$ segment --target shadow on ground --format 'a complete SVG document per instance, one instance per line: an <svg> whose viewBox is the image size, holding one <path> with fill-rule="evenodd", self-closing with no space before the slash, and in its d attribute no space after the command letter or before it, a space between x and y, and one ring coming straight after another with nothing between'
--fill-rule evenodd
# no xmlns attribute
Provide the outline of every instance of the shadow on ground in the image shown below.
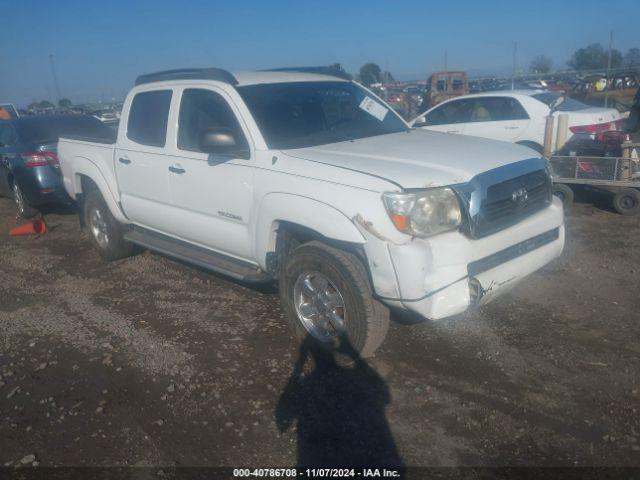
<svg viewBox="0 0 640 480"><path fill-rule="evenodd" d="M287 384L277 404L275 413L278 429L284 433L297 420L297 462L299 467L335 467L348 466L377 467L388 466L399 467L403 465L386 418L385 410L390 401L389 389L383 379L363 360L345 339L340 347L343 361L338 364L332 356L313 346L312 340L308 339L300 346L299 355ZM305 366L311 357L313 369L305 374ZM343 367L342 363L352 363Z"/></svg>

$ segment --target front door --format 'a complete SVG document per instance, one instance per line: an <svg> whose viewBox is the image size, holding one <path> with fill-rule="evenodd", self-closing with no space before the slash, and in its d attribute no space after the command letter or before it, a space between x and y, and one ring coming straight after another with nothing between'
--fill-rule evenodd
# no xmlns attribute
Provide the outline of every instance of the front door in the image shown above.
<svg viewBox="0 0 640 480"><path fill-rule="evenodd" d="M423 118L418 121L413 125L416 127L422 127L426 129L447 133L462 134L466 134L465 130L470 114L470 104L468 100L463 99L448 101L436 106L425 114Z"/></svg>
<svg viewBox="0 0 640 480"><path fill-rule="evenodd" d="M247 134L240 125L235 106L225 92L210 88L183 88L180 102L175 155L169 175L169 181L173 205L180 213L175 220L175 228L185 240L247 260L252 260L249 226L251 220L253 200L253 172L250 145ZM237 150L227 155L215 155L202 152L198 145L202 132L213 129L230 131L236 141Z"/></svg>
<svg viewBox="0 0 640 480"><path fill-rule="evenodd" d="M133 223L162 232L168 233L173 224L170 212L171 198L168 181L169 169L173 159L166 152L168 121L173 91L169 89L138 92L134 97L127 115L125 111L126 124L121 128L115 153L115 168L120 190L120 200L124 213Z"/></svg>

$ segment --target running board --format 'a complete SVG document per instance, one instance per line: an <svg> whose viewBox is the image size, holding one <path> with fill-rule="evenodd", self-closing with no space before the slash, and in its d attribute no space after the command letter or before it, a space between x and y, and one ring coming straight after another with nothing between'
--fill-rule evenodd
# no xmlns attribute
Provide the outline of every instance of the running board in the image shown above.
<svg viewBox="0 0 640 480"><path fill-rule="evenodd" d="M152 231L134 225L131 230L124 234L124 239L137 245L197 266L210 271L222 274L243 282L252 283L259 283L271 281L272 277L255 265L195 245Z"/></svg>

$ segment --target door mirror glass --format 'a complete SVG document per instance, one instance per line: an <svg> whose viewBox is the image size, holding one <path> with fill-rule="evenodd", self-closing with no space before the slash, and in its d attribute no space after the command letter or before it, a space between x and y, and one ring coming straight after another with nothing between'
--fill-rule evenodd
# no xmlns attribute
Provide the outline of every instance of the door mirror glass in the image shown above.
<svg viewBox="0 0 640 480"><path fill-rule="evenodd" d="M423 126L427 124L426 121L426 117L427 116L423 115L419 117L418 117L412 122L412 126L417 127Z"/></svg>
<svg viewBox="0 0 640 480"><path fill-rule="evenodd" d="M563 102L564 102L565 98L564 96L559 96L550 103L549 106L551 113L555 112Z"/></svg>
<svg viewBox="0 0 640 480"><path fill-rule="evenodd" d="M214 129L208 129L203 131L199 134L198 143L199 150L205 153L214 154L230 154L238 151L238 147L235 138L229 129L221 128Z"/></svg>

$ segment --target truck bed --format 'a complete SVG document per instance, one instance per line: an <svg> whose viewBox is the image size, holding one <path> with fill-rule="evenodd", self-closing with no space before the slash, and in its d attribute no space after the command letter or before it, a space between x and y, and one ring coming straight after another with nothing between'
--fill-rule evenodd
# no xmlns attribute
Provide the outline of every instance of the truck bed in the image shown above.
<svg viewBox="0 0 640 480"><path fill-rule="evenodd" d="M85 175L97 184L104 195L103 186L116 202L118 197L118 190L115 173L114 157L115 145L115 133L113 139L103 138L91 138L79 136L67 136L59 138L58 147L58 154L65 187L71 198L75 199L80 190L80 176Z"/></svg>

